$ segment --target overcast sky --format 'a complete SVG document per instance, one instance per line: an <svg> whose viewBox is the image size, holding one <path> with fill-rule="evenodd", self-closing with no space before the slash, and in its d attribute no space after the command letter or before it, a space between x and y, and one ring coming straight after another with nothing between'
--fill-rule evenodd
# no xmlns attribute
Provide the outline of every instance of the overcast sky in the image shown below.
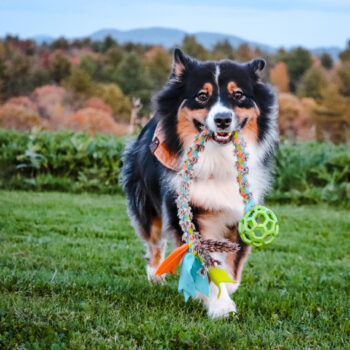
<svg viewBox="0 0 350 350"><path fill-rule="evenodd" d="M256 41L274 46L282 46L286 47L301 45L311 48L321 46L337 46L344 47L350 36L350 0L194 0L159 0L153 1L139 0L0 0L0 36L10 33L18 34L22 37L29 37L40 34L55 36L63 35L69 37L83 36L104 28L128 29L157 26L176 28L190 32L203 31L226 33L236 35L249 40Z"/></svg>

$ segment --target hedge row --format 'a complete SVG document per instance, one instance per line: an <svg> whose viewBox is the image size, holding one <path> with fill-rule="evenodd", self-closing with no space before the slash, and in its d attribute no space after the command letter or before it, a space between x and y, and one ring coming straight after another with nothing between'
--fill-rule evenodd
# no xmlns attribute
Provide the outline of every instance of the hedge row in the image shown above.
<svg viewBox="0 0 350 350"><path fill-rule="evenodd" d="M45 131L35 131L24 133L0 129L0 187L8 189L43 190L72 191L70 192L93 191L104 193L115 193L120 191L118 180L121 164L121 159L124 143L124 139L103 135L92 137L83 133L76 133L68 131L53 132Z"/></svg>
<svg viewBox="0 0 350 350"><path fill-rule="evenodd" d="M8 189L53 190L78 192L85 191L92 191L102 193L115 193L121 191L118 181L121 164L121 156L125 139L102 135L92 137L86 134L66 131L55 132L43 131L35 131L24 133L0 129L0 187ZM275 173L273 187L268 196L269 201L307 203L313 203L326 202L350 207L350 145L319 144L314 142L296 144L286 143L281 145L276 155Z"/></svg>
<svg viewBox="0 0 350 350"><path fill-rule="evenodd" d="M269 199L280 202L313 203L325 202L343 205L350 207L350 145L336 145L328 143L319 143L313 142L294 144L287 142L280 146L275 158L275 172L273 188L269 195Z"/></svg>

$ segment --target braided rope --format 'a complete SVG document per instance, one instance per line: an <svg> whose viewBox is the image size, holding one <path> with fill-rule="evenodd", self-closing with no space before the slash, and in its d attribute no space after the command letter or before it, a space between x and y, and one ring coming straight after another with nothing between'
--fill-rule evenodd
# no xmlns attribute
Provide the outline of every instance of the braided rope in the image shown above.
<svg viewBox="0 0 350 350"><path fill-rule="evenodd" d="M194 175L194 169L195 165L198 161L199 153L205 149L205 144L212 136L212 132L206 128L197 136L187 152L187 157L184 163L184 166L180 173L181 177L181 181L179 186L177 202L178 215L180 226L183 232L182 240L188 242L193 254L198 255L204 266L199 273L203 274L207 273L209 268L217 266L221 263L210 256L210 252L236 252L240 247L235 243L230 242L226 240L218 241L209 239L205 240L200 238L200 235L192 221L193 215L190 204L190 188ZM234 153L237 159L236 165L238 174L237 179L239 186L239 191L244 200L246 212L255 205L252 195L248 187L248 179L247 181L248 168L247 163L248 155L245 150L246 144L240 133L237 131L232 134L232 141L234 145Z"/></svg>

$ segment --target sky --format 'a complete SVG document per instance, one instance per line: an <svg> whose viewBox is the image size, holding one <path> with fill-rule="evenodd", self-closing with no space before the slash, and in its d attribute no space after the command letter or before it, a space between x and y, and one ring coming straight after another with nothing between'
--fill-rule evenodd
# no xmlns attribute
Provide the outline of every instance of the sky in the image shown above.
<svg viewBox="0 0 350 350"><path fill-rule="evenodd" d="M9 34L17 34L21 37L27 38L43 34L55 37L63 35L69 38L86 36L98 30L106 28L113 28L123 30L146 27L165 27L181 29L191 33L201 31L224 33L236 35L248 40L259 42L277 47L288 47L300 45L310 48L325 46L338 46L343 48L350 37L350 0L204 0L93 0L60 0L56 1L42 0L0 0L0 37Z"/></svg>

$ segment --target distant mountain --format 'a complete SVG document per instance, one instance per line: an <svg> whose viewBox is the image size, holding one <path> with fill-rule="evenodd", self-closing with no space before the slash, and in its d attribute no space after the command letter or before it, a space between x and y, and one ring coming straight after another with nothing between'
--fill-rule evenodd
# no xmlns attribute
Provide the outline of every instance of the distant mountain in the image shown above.
<svg viewBox="0 0 350 350"><path fill-rule="evenodd" d="M339 60L339 54L343 51L342 49L338 47L333 46L331 47L322 47L316 48L309 50L315 55L320 56L325 53L328 53L333 59L335 61Z"/></svg>
<svg viewBox="0 0 350 350"><path fill-rule="evenodd" d="M183 39L188 33L182 30L158 27L153 27L149 28L143 28L124 31L113 29L103 29L93 33L89 37L93 40L102 40L109 35L122 44L129 41L137 43L155 45L161 45L167 48L173 47L182 43ZM233 47L237 47L243 43L247 43L254 48L258 47L268 52L273 52L277 50L270 46L260 43L252 42L233 35L219 33L203 32L190 33L195 36L199 43L203 45L205 48L210 49L219 41L227 39Z"/></svg>
<svg viewBox="0 0 350 350"><path fill-rule="evenodd" d="M55 38L47 35L37 35L31 38L31 39L35 41L36 43L40 45L44 43L45 43L49 44L55 40Z"/></svg>
<svg viewBox="0 0 350 350"><path fill-rule="evenodd" d="M104 39L107 36L111 36L120 43L130 42L153 45L160 45L169 48L180 45L187 32L181 30L161 27L153 27L149 28L139 28L125 31L116 29L103 29L86 36L93 40L99 41ZM201 43L205 48L210 49L219 41L227 39L232 46L236 48L243 43L247 43L253 48L259 48L269 53L273 53L277 51L277 48L261 43L250 41L234 35L208 32L190 33L195 36L199 43ZM326 52L330 54L334 60L338 60L338 56L342 49L338 47L322 47L309 50L316 55L321 55ZM39 35L31 38L40 44L44 42L50 43L56 38L44 35Z"/></svg>

